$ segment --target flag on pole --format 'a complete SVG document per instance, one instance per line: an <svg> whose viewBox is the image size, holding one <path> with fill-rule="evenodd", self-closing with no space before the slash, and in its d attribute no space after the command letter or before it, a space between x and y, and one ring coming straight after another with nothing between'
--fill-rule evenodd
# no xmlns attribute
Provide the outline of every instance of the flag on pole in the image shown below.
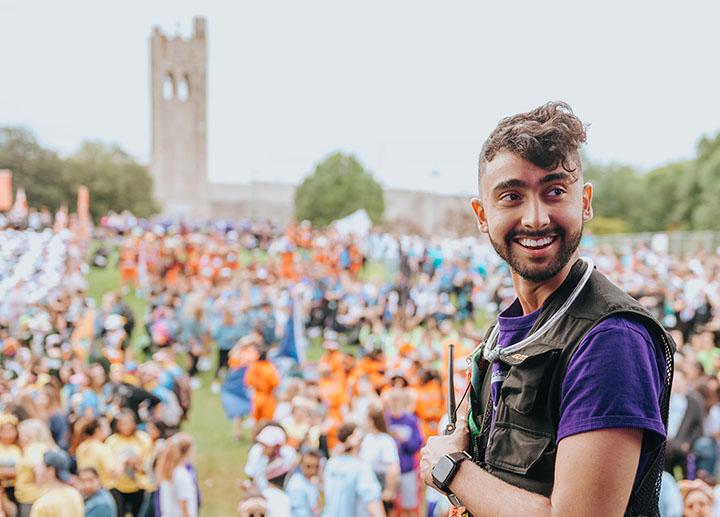
<svg viewBox="0 0 720 517"><path fill-rule="evenodd" d="M294 297L291 309L291 317L287 320L285 331L280 343L277 357L288 357L293 359L303 365L306 361L307 340L304 335L304 324L300 309L299 299Z"/></svg>

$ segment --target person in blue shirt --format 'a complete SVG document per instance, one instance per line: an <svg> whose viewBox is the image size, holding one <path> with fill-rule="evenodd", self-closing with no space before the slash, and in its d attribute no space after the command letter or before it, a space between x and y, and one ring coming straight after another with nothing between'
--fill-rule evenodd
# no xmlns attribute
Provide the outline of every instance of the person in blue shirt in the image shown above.
<svg viewBox="0 0 720 517"><path fill-rule="evenodd" d="M290 478L285 488L291 503L291 517L316 517L319 513L320 494L317 479L319 471L320 461L323 456L322 452L316 449L310 448L303 448L301 451L301 456L299 468Z"/></svg>
<svg viewBox="0 0 720 517"><path fill-rule="evenodd" d="M110 493L102 487L98 473L93 467L86 467L78 471L77 482L78 488L84 500L85 517L117 517L117 509L115 501Z"/></svg>
<svg viewBox="0 0 720 517"><path fill-rule="evenodd" d="M215 377L211 390L215 393L220 393L220 385L219 380L221 370L225 370L228 365L229 354L231 350L240 338L244 336L243 330L229 310L226 310L223 314L222 324L214 331L212 335L218 346L219 354Z"/></svg>
<svg viewBox="0 0 720 517"><path fill-rule="evenodd" d="M333 517L341 515L347 517L384 517L385 513L381 496L381 487L370 465L362 460L358 456L362 439L362 432L353 423L347 423L342 425L338 431L338 440L344 448L343 453L332 457L327 462L324 473L324 483L325 505L322 517Z"/></svg>

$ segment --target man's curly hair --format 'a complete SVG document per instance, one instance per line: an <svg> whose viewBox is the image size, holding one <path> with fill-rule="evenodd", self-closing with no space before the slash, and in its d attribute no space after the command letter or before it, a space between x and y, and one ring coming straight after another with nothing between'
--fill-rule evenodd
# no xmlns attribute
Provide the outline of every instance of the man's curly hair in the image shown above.
<svg viewBox="0 0 720 517"><path fill-rule="evenodd" d="M510 151L536 166L549 171L555 170L559 166L578 177L581 172L581 163L579 151L580 145L586 142L586 127L566 102L557 101L547 103L527 113L522 113L502 119L483 145L480 156L478 180L482 176L488 163L502 150Z"/></svg>

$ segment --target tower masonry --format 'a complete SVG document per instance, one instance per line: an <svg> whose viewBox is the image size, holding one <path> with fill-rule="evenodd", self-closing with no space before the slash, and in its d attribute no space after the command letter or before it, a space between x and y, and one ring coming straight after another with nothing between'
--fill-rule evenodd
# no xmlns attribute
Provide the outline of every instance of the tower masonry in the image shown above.
<svg viewBox="0 0 720 517"><path fill-rule="evenodd" d="M151 147L150 170L154 183L154 198L161 204L163 214L185 217L205 217L209 215L207 172L207 62L206 20L200 16L193 19L193 35L187 40L180 36L168 37L155 26L150 39L151 113Z"/></svg>

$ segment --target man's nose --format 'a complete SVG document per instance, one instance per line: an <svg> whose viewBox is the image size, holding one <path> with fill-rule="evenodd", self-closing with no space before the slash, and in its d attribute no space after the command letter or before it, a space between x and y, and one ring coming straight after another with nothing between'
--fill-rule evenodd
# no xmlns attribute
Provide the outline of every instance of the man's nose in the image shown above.
<svg viewBox="0 0 720 517"><path fill-rule="evenodd" d="M549 214L549 210L545 203L541 200L542 199L531 197L526 205L526 209L522 219L522 223L525 228L532 229L542 229L549 225L550 221Z"/></svg>

